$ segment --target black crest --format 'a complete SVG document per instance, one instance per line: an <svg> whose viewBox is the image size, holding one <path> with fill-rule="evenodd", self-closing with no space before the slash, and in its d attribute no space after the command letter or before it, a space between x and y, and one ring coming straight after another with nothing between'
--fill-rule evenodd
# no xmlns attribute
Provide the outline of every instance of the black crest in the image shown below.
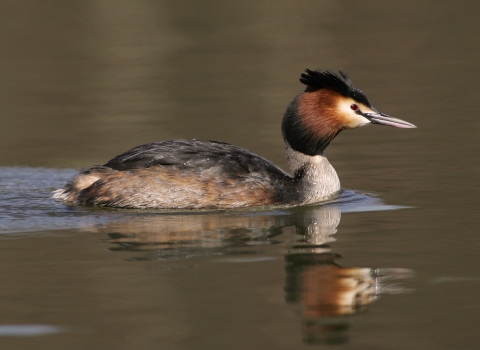
<svg viewBox="0 0 480 350"><path fill-rule="evenodd" d="M320 89L330 89L335 91L345 97L351 98L371 108L371 106L365 94L359 89L355 88L347 74L340 70L339 71L340 76L329 70L317 70L313 71L306 68L305 72L300 76L300 81L307 86L307 91L314 91Z"/></svg>

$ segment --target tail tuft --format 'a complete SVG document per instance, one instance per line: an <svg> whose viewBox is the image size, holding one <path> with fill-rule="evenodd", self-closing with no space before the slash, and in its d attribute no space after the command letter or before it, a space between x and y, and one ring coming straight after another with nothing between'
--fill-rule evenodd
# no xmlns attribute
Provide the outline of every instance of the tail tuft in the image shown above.
<svg viewBox="0 0 480 350"><path fill-rule="evenodd" d="M66 200L67 198L67 194L66 190L62 188L63 189L58 189L52 192L52 198L60 200Z"/></svg>

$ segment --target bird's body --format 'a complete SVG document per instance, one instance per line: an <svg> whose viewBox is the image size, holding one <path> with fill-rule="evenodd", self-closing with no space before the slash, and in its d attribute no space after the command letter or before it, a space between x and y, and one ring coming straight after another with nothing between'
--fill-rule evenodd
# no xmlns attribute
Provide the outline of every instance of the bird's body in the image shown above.
<svg viewBox="0 0 480 350"><path fill-rule="evenodd" d="M283 120L282 128L291 175L266 159L240 147L215 141L182 140L157 142L136 147L112 159L103 165L86 168L77 175L62 189L56 191L54 197L62 199L69 205L90 205L123 208L166 208L170 209L235 208L274 205L287 206L314 203L327 199L340 190L340 182L334 169L325 157L323 152L333 138L343 129L355 128L368 123L384 124L400 127L415 127L410 123L381 114L372 107L363 93L353 87L347 76L342 72L340 77L329 71L308 71L302 75L301 81L308 86L305 91L296 96L287 109Z"/></svg>

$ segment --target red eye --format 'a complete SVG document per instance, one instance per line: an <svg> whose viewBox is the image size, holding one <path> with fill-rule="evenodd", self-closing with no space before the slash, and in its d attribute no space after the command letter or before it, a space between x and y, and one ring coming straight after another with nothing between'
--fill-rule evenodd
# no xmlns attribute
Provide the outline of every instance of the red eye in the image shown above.
<svg viewBox="0 0 480 350"><path fill-rule="evenodd" d="M359 108L357 104L353 104L349 107L354 111L358 110L358 108Z"/></svg>

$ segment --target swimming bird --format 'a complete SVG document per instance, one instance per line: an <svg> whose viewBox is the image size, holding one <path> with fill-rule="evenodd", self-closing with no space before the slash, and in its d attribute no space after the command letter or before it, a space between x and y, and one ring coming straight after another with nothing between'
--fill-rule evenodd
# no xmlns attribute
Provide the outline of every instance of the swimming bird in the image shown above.
<svg viewBox="0 0 480 350"><path fill-rule="evenodd" d="M328 70L307 70L299 78L306 88L295 96L286 109L281 126L290 172L286 172L268 160L243 148L226 143L213 141L185 140L154 142L133 148L100 165L91 166L82 170L61 189L54 192L54 197L63 200L69 205L88 205L119 208L198 209L206 208L217 209L265 206L293 206L321 202L333 197L340 189L340 182L336 172L325 156L324 151L330 143L342 130L352 129L371 124L386 125L401 128L416 128L413 124L380 112L372 106L364 93L359 89L355 88L347 74L341 71L337 74Z"/></svg>

